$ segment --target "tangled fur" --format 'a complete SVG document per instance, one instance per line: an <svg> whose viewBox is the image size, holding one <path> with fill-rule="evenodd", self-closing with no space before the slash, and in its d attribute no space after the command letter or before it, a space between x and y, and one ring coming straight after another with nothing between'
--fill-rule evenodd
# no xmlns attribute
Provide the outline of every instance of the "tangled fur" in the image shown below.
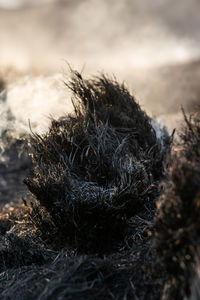
<svg viewBox="0 0 200 300"><path fill-rule="evenodd" d="M54 231L53 240L59 236L59 241L56 240L56 244L62 247L65 243L69 243L78 249L91 253L101 253L112 248L127 235L131 235L132 239L143 235L145 225L151 222L155 208L155 199L158 193L158 183L163 171L162 162L170 143L167 133L164 137L164 142L157 139L156 134L151 124L151 120L140 108L133 97L129 94L124 85L120 85L104 76L90 80L83 80L80 74L74 73L73 80L66 85L73 91L75 115L68 116L58 121L53 121L48 133L43 136L33 135L31 141L33 148L33 160L34 168L33 172L25 181L29 189L36 197L39 203L39 207L44 207L48 212L54 225ZM141 227L136 221L140 216L142 221Z"/></svg>
<svg viewBox="0 0 200 300"><path fill-rule="evenodd" d="M117 81L103 76L85 81L79 73L74 72L71 81L65 84L73 92L74 114L66 116L58 120L53 120L48 132L44 135L32 134L30 139L32 164L27 166L31 169L25 181L31 193L24 201L24 205L9 210L4 208L0 217L0 291L1 299L86 299L183 299L191 294L196 279L199 247L199 236L200 136L200 120L198 114L189 120L185 115L186 126L180 137L179 142L175 143L171 152L172 139L163 127L159 129L162 133L158 138L152 121L141 108L123 85L119 85Z"/></svg>
<svg viewBox="0 0 200 300"><path fill-rule="evenodd" d="M192 283L198 270L199 262L199 250L200 242L199 238L200 228L199 222L200 218L200 117L199 113L188 119L184 113L186 126L180 135L181 141L175 148L175 150L171 158L169 172L164 183L165 189L157 203L157 208L158 214L155 219L155 227L156 231L155 240L156 247L159 251L161 260L164 265L169 276L169 280L166 284L163 299L183 299L184 296L190 296Z"/></svg>

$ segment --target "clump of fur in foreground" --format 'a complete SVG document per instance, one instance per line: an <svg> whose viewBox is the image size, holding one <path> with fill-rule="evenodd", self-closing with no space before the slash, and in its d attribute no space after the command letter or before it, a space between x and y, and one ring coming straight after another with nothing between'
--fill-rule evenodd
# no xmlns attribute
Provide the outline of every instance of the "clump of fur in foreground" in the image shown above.
<svg viewBox="0 0 200 300"><path fill-rule="evenodd" d="M158 139L151 125L151 119L143 112L124 86L103 76L90 81L84 80L79 74L75 73L68 87L74 92L75 114L63 118L57 121L53 120L49 131L45 136L33 135L31 139L33 164L33 171L25 181L30 190L37 199L28 207L23 206L10 212L5 212L0 218L0 295L2 300L17 299L139 299L157 300L162 299L182 299L189 294L195 278L196 269L195 265L198 261L199 237L199 191L200 177L199 158L200 122L198 117L190 120L186 119L186 127L179 144L174 146L174 154L170 155L170 139L163 129L163 140ZM163 175L163 163L168 153L168 166ZM163 189L159 189L159 183L164 180Z"/></svg>
<svg viewBox="0 0 200 300"><path fill-rule="evenodd" d="M31 139L33 164L33 170L25 182L38 201L33 200L32 207L22 207L10 213L6 211L0 221L1 238L0 243L1 272L0 279L0 289L1 299L65 299L131 299L135 297L141 299L159 299L162 290L163 276L159 266L154 266L154 255L151 251L151 241L147 233L152 226L156 199L159 194L158 185L162 177L163 169L162 163L169 148L170 140L163 129L163 141L157 138L149 117L143 112L124 86L103 76L92 80L83 80L80 74L75 73L68 87L74 92L75 113L57 121L53 120L49 131L45 136L33 135Z"/></svg>
<svg viewBox="0 0 200 300"><path fill-rule="evenodd" d="M50 216L52 228L47 237L59 247L69 244L76 248L81 252L98 253L109 251L127 236L133 240L140 238L144 235L152 220L155 209L155 200L158 194L157 184L162 176L163 169L162 163L169 145L169 139L166 133L163 141L157 139L156 134L151 124L151 120L142 110L124 86L104 76L90 80L84 80L79 73L74 72L72 79L67 85L72 91L75 114L65 117L57 121L53 120L48 133L43 136L34 134L31 139L33 150L32 156L34 167L33 172L25 181L29 189L36 197L40 208L44 207Z"/></svg>
<svg viewBox="0 0 200 300"><path fill-rule="evenodd" d="M166 270L168 280L166 282L162 299L183 299L184 296L190 296L191 292L191 288L194 284L199 266L200 234L200 115L198 114L189 119L185 115L185 127L180 136L181 142L175 146L174 152L171 158L169 172L164 184L165 188L164 192L157 203L157 208L158 214L155 219L155 228L156 232L155 241L155 245L160 256L160 261L164 266ZM199 299L200 295L200 293L193 299Z"/></svg>

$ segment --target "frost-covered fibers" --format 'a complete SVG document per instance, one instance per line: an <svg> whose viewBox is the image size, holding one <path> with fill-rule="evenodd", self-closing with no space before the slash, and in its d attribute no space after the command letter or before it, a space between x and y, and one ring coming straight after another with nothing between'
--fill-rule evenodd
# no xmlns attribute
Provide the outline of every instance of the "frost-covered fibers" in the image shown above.
<svg viewBox="0 0 200 300"><path fill-rule="evenodd" d="M163 123L161 123L159 118L156 118L151 120L151 124L154 129L155 130L157 139L160 140L161 146L164 152L163 146L164 148L165 144L166 137L168 134L167 128L166 127L161 124Z"/></svg>

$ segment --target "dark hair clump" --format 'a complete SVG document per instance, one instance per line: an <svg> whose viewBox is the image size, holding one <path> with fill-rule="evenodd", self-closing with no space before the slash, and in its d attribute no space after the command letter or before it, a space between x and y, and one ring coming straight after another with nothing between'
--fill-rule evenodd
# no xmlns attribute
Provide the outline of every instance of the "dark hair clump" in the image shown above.
<svg viewBox="0 0 200 300"><path fill-rule="evenodd" d="M166 270L167 278L164 291L163 299L182 299L186 296L190 296L199 263L200 227L200 137L200 117L199 113L188 118L183 111L185 119L185 126L180 135L180 140L174 147L174 151L170 161L170 167L164 183L165 188L157 203L157 209L158 213L155 219L155 246L159 255L158 257L160 261L164 266ZM198 289L198 296L194 299L199 299L200 295Z"/></svg>
<svg viewBox="0 0 200 300"><path fill-rule="evenodd" d="M152 221L155 210L155 200L158 194L157 184L162 177L163 169L162 163L170 144L170 139L163 128L163 139L158 139L150 119L129 93L124 85L119 85L116 81L103 76L85 81L79 73L74 72L71 81L65 84L73 92L74 114L64 117L57 121L53 120L48 133L44 135L33 134L31 138L33 166L33 171L25 181L29 189L37 198L37 205L47 211L51 221L52 229L47 238L55 243L58 248L66 244L72 245L81 251L102 253L113 248L128 235L134 237L143 235L145 231L145 225ZM136 225L136 220L139 216L143 220L141 226ZM44 222L40 222L41 230Z"/></svg>

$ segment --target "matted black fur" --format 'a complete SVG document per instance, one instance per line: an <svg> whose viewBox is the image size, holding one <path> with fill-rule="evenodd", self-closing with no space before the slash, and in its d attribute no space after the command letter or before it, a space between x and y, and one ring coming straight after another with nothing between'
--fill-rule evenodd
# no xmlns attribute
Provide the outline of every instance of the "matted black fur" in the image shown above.
<svg viewBox="0 0 200 300"><path fill-rule="evenodd" d="M142 110L124 86L104 76L90 80L83 80L80 74L74 72L72 80L66 85L73 91L75 113L52 122L49 132L42 136L33 133L31 140L33 168L25 182L32 193L21 207L9 210L5 208L0 216L0 296L2 300L53 299L138 299L142 300L183 299L193 293L198 300L198 282L196 275L199 262L200 177L200 119L198 115L190 119L185 116L185 126L178 143L174 143L172 155L170 152L170 139L164 129L161 129L163 139L158 138L151 124L151 120Z"/></svg>
<svg viewBox="0 0 200 300"><path fill-rule="evenodd" d="M189 118L184 114L185 126L180 135L180 141L175 147L174 152L170 160L170 166L168 175L164 183L165 187L165 191L161 196L157 203L157 208L158 214L155 219L155 245L160 256L160 261L164 266L168 275L168 280L164 289L163 299L183 299L184 296L190 296L192 286L199 267L200 233L200 117L199 113Z"/></svg>
<svg viewBox="0 0 200 300"><path fill-rule="evenodd" d="M66 85L73 91L73 100L75 113L57 121L53 120L48 133L42 136L33 133L31 140L31 144L33 148L32 158L34 167L33 172L25 181L30 191L36 196L39 205L47 210L54 226L51 238L57 246L61 247L69 243L81 251L92 253L101 253L109 251L128 235L135 236L141 236L145 233L144 226L151 223L155 209L155 199L158 194L157 184L162 175L163 169L162 163L171 141L163 128L163 141L156 137L156 133L151 124L151 120L135 101L124 85L120 85L115 81L104 76L85 81L79 73L74 72L71 81ZM141 226L135 224L135 217L141 217Z"/></svg>

